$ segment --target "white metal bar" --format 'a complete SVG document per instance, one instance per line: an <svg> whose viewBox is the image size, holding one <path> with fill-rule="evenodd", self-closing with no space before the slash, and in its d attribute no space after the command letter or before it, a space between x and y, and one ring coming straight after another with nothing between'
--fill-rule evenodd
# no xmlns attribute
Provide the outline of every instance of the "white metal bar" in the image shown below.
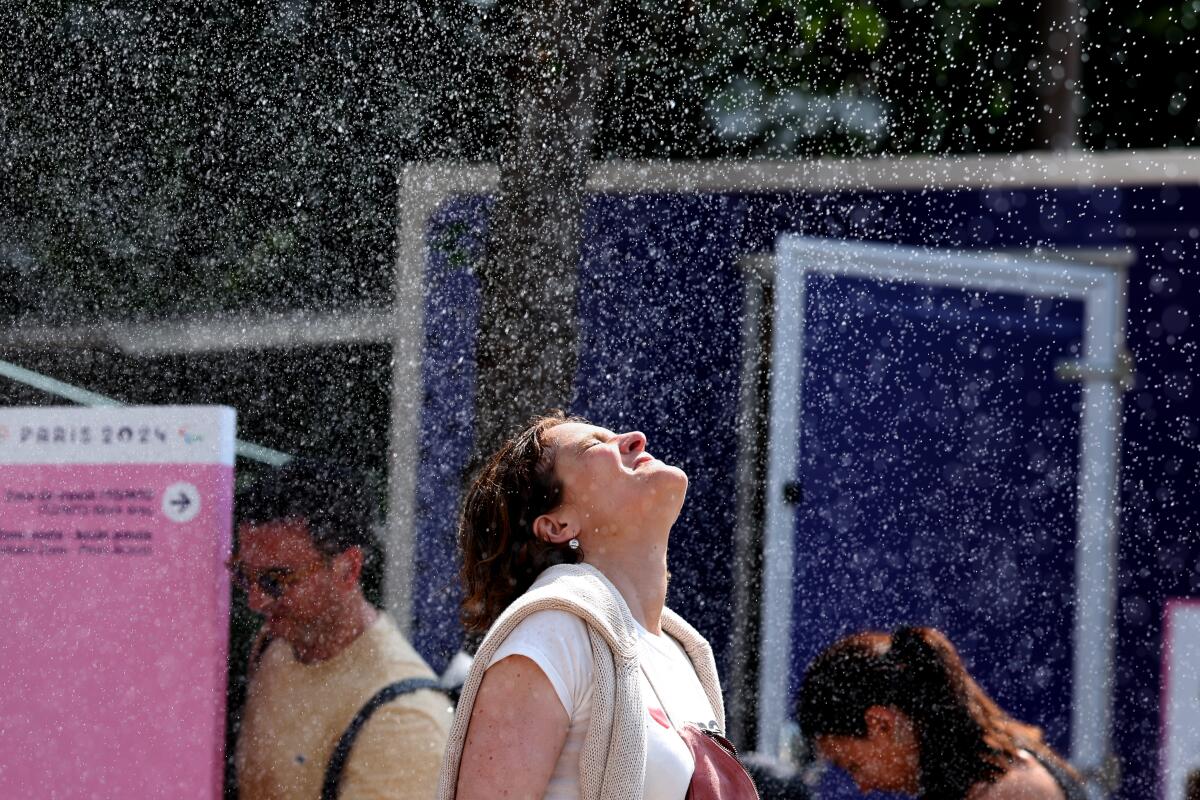
<svg viewBox="0 0 1200 800"><path fill-rule="evenodd" d="M447 174L432 174L427 170L410 168L401 173L398 200L397 254L394 291L395 315L391 333L392 363L388 466L388 505L382 541L385 553L384 603L406 635L411 632L416 525L416 493L421 416L424 393L423 379L425 278L428 254L426 231L435 210L457 183ZM470 183L477 170L455 171L459 181Z"/></svg>
<svg viewBox="0 0 1200 800"><path fill-rule="evenodd" d="M856 243L795 237L790 239L789 252L795 258L804 260L807 271L886 280L927 283L936 285L999 292L1082 299L1102 281L1105 273L1110 273L1117 268L1110 264L1088 266L1062 261L1024 259L1005 254L986 254L908 247L886 244Z"/></svg>
<svg viewBox="0 0 1200 800"><path fill-rule="evenodd" d="M394 326L391 309L378 309L317 314L305 312L221 317L206 319L181 319L159 322L104 323L93 326L59 327L50 326L12 327L0 333L0 344L12 346L39 346L110 347L138 357L327 345L363 342L390 342Z"/></svg>
<svg viewBox="0 0 1200 800"><path fill-rule="evenodd" d="M755 509L761 486L758 432L767 407L759 385L768 349L764 340L765 316L771 312L766 306L769 271L760 267L760 259L746 259L741 264L745 290L741 339L741 370L737 421L738 439L736 474L736 515L733 540L733 614L728 651L729 674L724 677L728 692L727 735L733 742L745 745L753 688L759 682L744 654L757 644L757 625L752 627L750 621L758 616L760 601L756 586L758 551L761 543Z"/></svg>
<svg viewBox="0 0 1200 800"><path fill-rule="evenodd" d="M1121 387L1116 369L1109 374L1085 373L1083 381L1076 525L1076 586L1071 735L1073 763L1092 779L1088 786L1089 797L1095 800L1108 796L1109 787L1103 785L1111 757L1112 705L1115 639L1116 571L1118 552L1118 508L1121 411ZM1087 362L1115 366L1124 345L1124 275L1111 273L1085 299L1085 329L1084 354Z"/></svg>
<svg viewBox="0 0 1200 800"><path fill-rule="evenodd" d="M601 193L692 192L714 193L743 192L749 193L880 190L910 190L933 191L956 189L1009 190L1044 188L1103 188L1146 185L1200 185L1200 148L1178 148L1147 151L1110 151L1095 153L1063 153L1037 152L1008 155L875 157L859 159L678 161L610 161L597 163L587 181L587 191ZM490 164L411 164L405 171L406 180L434 189L440 200L455 194L486 194L496 190L499 169Z"/></svg>
<svg viewBox="0 0 1200 800"><path fill-rule="evenodd" d="M140 356L286 348L387 341L392 327L392 315L389 309L320 313L303 312L287 314L205 320L191 320L139 326L113 327L110 339L123 351Z"/></svg>
<svg viewBox="0 0 1200 800"><path fill-rule="evenodd" d="M797 477L803 362L803 313L805 298L804 273L798 260L790 251L792 239L783 239L780 244L780 257L776 269L770 379L769 437L763 553L764 566L758 686L758 709L757 752L778 757L782 746L781 733L787 714L788 686L791 652L794 509L785 499L785 486Z"/></svg>
<svg viewBox="0 0 1200 800"><path fill-rule="evenodd" d="M1153 151L1109 151L1101 153L1030 153L996 156L915 156L774 161L650 162L607 162L598 166L587 186L591 191L610 192L681 191L704 192L730 192L900 190L1063 188L1085 188L1200 183L1200 151L1191 148Z"/></svg>
<svg viewBox="0 0 1200 800"><path fill-rule="evenodd" d="M78 404L93 407L114 407L126 405L120 401L64 382L5 361L0 360L0 376L31 387L41 392L65 399ZM235 442L235 453L240 456L274 466L281 466L292 459L292 455L238 439Z"/></svg>
<svg viewBox="0 0 1200 800"><path fill-rule="evenodd" d="M44 393L66 399L77 404L95 407L112 407L124 405L120 401L58 380L0 359L0 375L18 383L24 384Z"/></svg>
<svg viewBox="0 0 1200 800"><path fill-rule="evenodd" d="M293 456L287 453L253 443L237 439L235 443L235 451L236 455L255 461L277 467L283 466L293 460Z"/></svg>

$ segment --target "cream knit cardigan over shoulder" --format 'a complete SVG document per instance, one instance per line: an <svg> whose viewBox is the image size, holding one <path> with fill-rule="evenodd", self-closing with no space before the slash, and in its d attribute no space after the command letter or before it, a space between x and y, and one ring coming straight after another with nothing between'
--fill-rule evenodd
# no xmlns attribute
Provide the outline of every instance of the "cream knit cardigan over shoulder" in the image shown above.
<svg viewBox="0 0 1200 800"><path fill-rule="evenodd" d="M540 610L561 610L577 615L587 624L594 663L593 711L580 758L581 800L635 800L643 796L645 775L645 707L641 694L637 629L628 606L613 584L598 570L586 564L552 566L543 572L527 592L512 603L496 620L480 646L461 693L439 779L438 800L454 800L463 748L474 702L484 674L495 652L516 626L529 615ZM664 607L661 623L664 632L676 639L688 654L721 728L725 725L723 700L711 647L699 633L675 613Z"/></svg>

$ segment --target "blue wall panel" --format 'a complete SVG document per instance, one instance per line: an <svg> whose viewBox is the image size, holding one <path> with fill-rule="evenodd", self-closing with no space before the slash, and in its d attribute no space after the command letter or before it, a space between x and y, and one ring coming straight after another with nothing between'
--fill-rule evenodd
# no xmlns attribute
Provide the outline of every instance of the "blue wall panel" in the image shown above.
<svg viewBox="0 0 1200 800"><path fill-rule="evenodd" d="M479 256L486 231L486 201L476 198L462 198L445 204L429 224L430 259L426 269L425 338L422 377L425 391L420 436L420 464L417 482L415 551L412 641L439 673L461 644L462 632L458 620L458 605L461 598L455 552L455 536L462 486L462 475L471 454L473 440L475 367L474 343L479 313L478 284L470 269Z"/></svg>

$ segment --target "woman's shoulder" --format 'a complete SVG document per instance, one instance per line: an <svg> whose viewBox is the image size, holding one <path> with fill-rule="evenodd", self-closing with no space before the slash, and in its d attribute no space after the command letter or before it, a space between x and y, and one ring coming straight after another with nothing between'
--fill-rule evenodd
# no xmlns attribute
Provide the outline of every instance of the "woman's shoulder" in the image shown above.
<svg viewBox="0 0 1200 800"><path fill-rule="evenodd" d="M573 662L586 659L590 662L590 642L586 624L581 618L569 612L556 609L545 609L535 611L526 616L509 632L492 657L491 663L495 663L509 655L518 654L532 656L537 653L555 662Z"/></svg>
<svg viewBox="0 0 1200 800"><path fill-rule="evenodd" d="M573 719L589 702L594 666L590 639L585 623L578 617L568 612L559 610L539 610L528 615L512 630L492 656L488 668L512 656L522 656L532 661L548 679L569 717Z"/></svg>
<svg viewBox="0 0 1200 800"><path fill-rule="evenodd" d="M587 626L583 619L570 611L555 609L541 609L532 612L523 618L510 634L510 638L515 635L554 636L575 639L587 639Z"/></svg>
<svg viewBox="0 0 1200 800"><path fill-rule="evenodd" d="M985 785L968 796L968 800L1064 800L1063 791L1049 771L1030 755L1022 753L1021 759L993 783Z"/></svg>

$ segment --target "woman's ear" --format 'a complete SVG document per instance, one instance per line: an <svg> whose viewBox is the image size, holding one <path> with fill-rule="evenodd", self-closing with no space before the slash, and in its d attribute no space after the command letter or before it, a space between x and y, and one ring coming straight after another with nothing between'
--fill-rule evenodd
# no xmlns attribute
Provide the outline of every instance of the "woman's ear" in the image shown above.
<svg viewBox="0 0 1200 800"><path fill-rule="evenodd" d="M546 542L554 544L564 544L577 535L578 531L578 526L571 517L556 510L542 515L536 518L533 523L532 529L536 537Z"/></svg>

